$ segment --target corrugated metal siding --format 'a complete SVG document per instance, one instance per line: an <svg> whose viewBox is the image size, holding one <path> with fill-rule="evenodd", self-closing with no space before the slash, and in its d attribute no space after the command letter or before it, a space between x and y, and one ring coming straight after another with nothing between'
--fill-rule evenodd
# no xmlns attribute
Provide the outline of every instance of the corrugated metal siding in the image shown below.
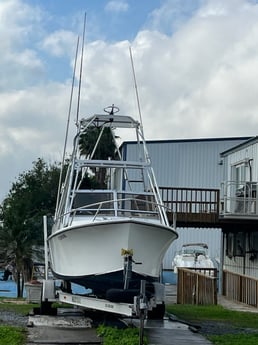
<svg viewBox="0 0 258 345"><path fill-rule="evenodd" d="M244 233L244 237L240 243L243 247L242 257L236 252L227 253L227 243L230 247L230 242L225 233L224 235L224 243L226 244L224 247L224 269L237 274L245 275L251 277L258 278L258 272L257 249L250 239L251 235L257 233L255 225L252 230ZM225 176L224 180L228 181L232 180L232 167L252 159L252 176L250 176L250 171L247 163L244 179L250 182L250 178L254 182L258 182L258 148L257 137L256 137L242 145L222 154L224 161ZM238 247L238 243L235 238L232 247ZM231 197L230 189L226 191ZM236 192L232 187L232 193ZM234 202L233 205L232 209L234 209Z"/></svg>
<svg viewBox="0 0 258 345"><path fill-rule="evenodd" d="M174 241L167 252L163 261L163 267L166 269L171 269L172 262L174 257L176 253L180 251L183 244L190 243L198 243L202 242L207 244L209 249L209 253L210 257L217 261L220 257L220 253L221 229L207 229L201 228L203 229L193 228L178 228L177 230L179 235L178 240Z"/></svg>
<svg viewBox="0 0 258 345"><path fill-rule="evenodd" d="M242 142L240 138L231 139L216 139L184 140L147 142L148 149L159 186L189 187L204 188L220 188L221 181L223 180L223 167L219 164L221 160L220 153ZM136 147L135 143L125 143L128 159L135 159L136 151Z"/></svg>
<svg viewBox="0 0 258 345"><path fill-rule="evenodd" d="M231 167L236 164L245 160L253 159L252 178L253 181L258 181L258 143L254 143L249 146L234 152L230 153L227 154L224 159L225 159L225 167L227 170L225 177L226 176L225 180L231 180Z"/></svg>
<svg viewBox="0 0 258 345"><path fill-rule="evenodd" d="M219 164L221 160L220 153L229 149L245 141L248 138L227 138L223 139L206 139L159 141L146 142L159 187L160 186L186 187L205 188L220 188L224 173L223 166ZM170 247L164 259L163 267L166 269L171 269L172 260L176 252L180 250L182 244L193 242L204 242L209 245L211 258L218 257L220 252L220 229L194 229L190 228L184 229L178 229L179 237ZM132 142L126 142L123 147L128 159L132 160L136 159L136 144Z"/></svg>

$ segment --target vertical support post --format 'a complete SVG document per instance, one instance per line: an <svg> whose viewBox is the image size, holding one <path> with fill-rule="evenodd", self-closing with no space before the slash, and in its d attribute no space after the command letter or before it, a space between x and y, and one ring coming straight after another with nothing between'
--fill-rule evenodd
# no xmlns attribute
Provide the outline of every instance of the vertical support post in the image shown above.
<svg viewBox="0 0 258 345"><path fill-rule="evenodd" d="M131 279L132 275L132 271L133 255L133 250L122 249L121 251L121 255L124 256L124 270L123 274L124 284L124 290L128 289L129 287L129 283Z"/></svg>
<svg viewBox="0 0 258 345"><path fill-rule="evenodd" d="M44 237L44 249L45 265L45 279L48 280L48 254L47 237L47 217L45 214L43 217L43 221Z"/></svg>
<svg viewBox="0 0 258 345"><path fill-rule="evenodd" d="M173 225L172 225L174 230L176 230L177 215L176 211L174 212L173 213Z"/></svg>
<svg viewBox="0 0 258 345"><path fill-rule="evenodd" d="M221 229L221 239L220 244L221 242L220 255L219 272L219 282L218 286L219 294L222 295L223 293L223 272L224 254L224 248L225 242L224 238L223 229Z"/></svg>
<svg viewBox="0 0 258 345"><path fill-rule="evenodd" d="M139 317L140 321L139 338L139 345L143 345L144 343L144 321L146 317L147 310L146 295L146 282L145 280L141 280L140 296L140 300L139 313L140 313Z"/></svg>
<svg viewBox="0 0 258 345"><path fill-rule="evenodd" d="M131 279L132 269L132 256L128 255L127 254L124 258L124 290L128 289L129 287L129 283Z"/></svg>

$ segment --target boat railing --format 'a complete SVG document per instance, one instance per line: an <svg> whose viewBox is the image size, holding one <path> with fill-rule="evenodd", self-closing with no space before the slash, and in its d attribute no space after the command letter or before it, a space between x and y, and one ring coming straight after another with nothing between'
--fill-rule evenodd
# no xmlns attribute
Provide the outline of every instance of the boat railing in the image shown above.
<svg viewBox="0 0 258 345"><path fill-rule="evenodd" d="M120 199L109 200L91 204L83 205L77 208L72 209L71 212L76 215L92 215L96 216L96 214L118 216L125 216L128 212L128 215L132 215L134 216L142 214L148 214L153 216L158 215L158 211L156 210L157 204L153 202L145 200L140 199L128 198L118 198Z"/></svg>
<svg viewBox="0 0 258 345"><path fill-rule="evenodd" d="M101 191L81 190L77 194L81 196L76 200L76 194L74 200L73 207L60 218L61 223L62 221L68 227L76 217L82 216L91 217L93 222L98 217L129 217L136 218L140 217L156 219L160 219L160 209L163 208L167 210L166 206L158 204L154 199L154 195L151 193L136 193L121 191L109 191L103 190L103 194ZM89 200L93 200L96 202L89 203Z"/></svg>

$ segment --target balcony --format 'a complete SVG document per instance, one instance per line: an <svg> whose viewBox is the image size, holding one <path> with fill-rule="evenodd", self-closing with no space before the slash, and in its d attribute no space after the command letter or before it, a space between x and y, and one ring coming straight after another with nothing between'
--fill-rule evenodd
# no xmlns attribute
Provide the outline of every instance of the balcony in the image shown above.
<svg viewBox="0 0 258 345"><path fill-rule="evenodd" d="M172 187L159 187L162 199L165 206L169 208L168 217L170 222L176 220L177 226L187 226L210 227L217 223L219 218L219 189L190 188Z"/></svg>
<svg viewBox="0 0 258 345"><path fill-rule="evenodd" d="M227 181L222 184L221 215L222 217L229 218L242 218L247 219L258 218L258 199L257 188L258 182L241 182L231 181Z"/></svg>
<svg viewBox="0 0 258 345"><path fill-rule="evenodd" d="M222 197L220 198L220 189L193 188L171 187L159 187L162 199L165 205L169 210L167 213L170 224L176 221L177 227L221 228L228 228L233 231L241 229L247 230L253 226L258 220L258 195L256 193L258 182L254 182L250 183L246 182L239 187L235 182L229 181L222 184Z"/></svg>

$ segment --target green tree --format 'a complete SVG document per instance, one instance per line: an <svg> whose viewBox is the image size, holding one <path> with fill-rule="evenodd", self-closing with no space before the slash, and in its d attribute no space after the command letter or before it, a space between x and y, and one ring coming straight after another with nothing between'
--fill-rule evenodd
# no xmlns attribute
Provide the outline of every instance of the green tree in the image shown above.
<svg viewBox="0 0 258 345"><path fill-rule="evenodd" d="M23 284L20 286L20 279L23 282L29 280L31 275L32 255L34 246L43 245L43 215L53 215L55 207L58 182L59 178L60 168L58 164L49 165L43 159L39 158L33 165L32 169L19 175L16 181L12 185L11 189L1 206L0 212L0 216L2 223L2 227L0 227L0 250L4 255L6 262L14 262L17 282L17 294L20 298L23 293Z"/></svg>

